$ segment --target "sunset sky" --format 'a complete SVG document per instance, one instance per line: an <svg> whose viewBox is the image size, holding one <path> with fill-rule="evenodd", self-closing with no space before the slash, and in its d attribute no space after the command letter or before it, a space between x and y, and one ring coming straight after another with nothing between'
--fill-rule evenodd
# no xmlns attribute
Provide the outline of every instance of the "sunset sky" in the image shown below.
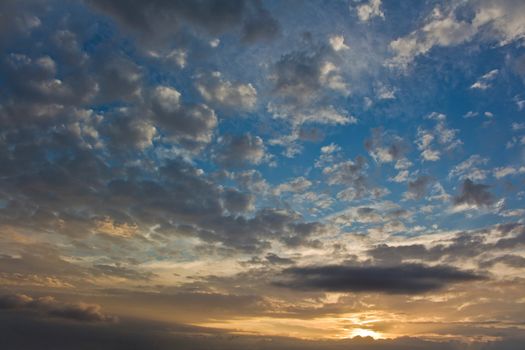
<svg viewBox="0 0 525 350"><path fill-rule="evenodd" d="M0 349L240 349L518 350L525 344L525 0L449 0L445 1L319 0L153 0L3 1L0 9Z"/></svg>

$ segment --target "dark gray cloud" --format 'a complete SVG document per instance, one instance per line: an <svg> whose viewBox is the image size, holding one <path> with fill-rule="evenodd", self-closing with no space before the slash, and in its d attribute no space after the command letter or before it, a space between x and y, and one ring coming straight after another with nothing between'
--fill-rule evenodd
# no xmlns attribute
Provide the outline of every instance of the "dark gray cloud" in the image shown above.
<svg viewBox="0 0 525 350"><path fill-rule="evenodd" d="M158 86L152 91L151 98L151 109L152 117L166 132L169 137L175 141L189 148L197 148L212 141L213 132L219 122L214 111L205 104L187 104L183 103L181 95L176 89L168 86Z"/></svg>
<svg viewBox="0 0 525 350"><path fill-rule="evenodd" d="M366 252L376 261L381 264L399 264L405 261L414 260L418 260L426 262L432 262L443 260L452 262L481 257L487 253L497 253L507 249L513 249L525 245L525 228L522 224L514 223L510 223L486 228L486 229L459 232L451 239L445 242L439 242L434 245L429 247L419 244L392 246L385 244L378 245ZM509 256L487 260L485 257L480 264L485 268L489 267L498 262L518 266L520 262L519 257ZM487 240L490 235L492 239L492 243Z"/></svg>
<svg viewBox="0 0 525 350"><path fill-rule="evenodd" d="M235 189L227 188L224 193L224 207L231 213L243 213L254 209L254 201L255 199L253 195L249 194L243 193Z"/></svg>
<svg viewBox="0 0 525 350"><path fill-rule="evenodd" d="M471 179L466 179L463 183L460 192L454 199L454 205L467 205L477 207L486 207L492 205L495 201L494 197L488 190L490 186L483 184L475 184Z"/></svg>
<svg viewBox="0 0 525 350"><path fill-rule="evenodd" d="M136 152L136 150L143 150L153 145L153 140L157 133L157 130L151 121L140 117L139 112L133 109L125 109L115 113L107 115L104 125L101 129L101 134L107 138L107 142L110 148L120 151L129 151Z"/></svg>
<svg viewBox="0 0 525 350"><path fill-rule="evenodd" d="M413 294L422 293L442 288L452 283L466 282L479 280L483 277L470 271L464 271L448 266L428 266L416 264L404 264L395 266L354 266L336 265L301 267L295 267L284 270L282 276L283 280L275 282L278 286L301 290L317 290L335 292L374 292L396 294Z"/></svg>
<svg viewBox="0 0 525 350"><path fill-rule="evenodd" d="M57 317L71 320L91 322L113 322L117 320L115 317L103 314L99 305L80 303L66 303L55 300L52 296L34 298L23 294L13 294L9 295L0 295L0 310L28 310L38 312L48 316Z"/></svg>
<svg viewBox="0 0 525 350"><path fill-rule="evenodd" d="M324 47L314 48L309 51L295 51L282 56L275 64L274 69L275 73L275 85L274 89L277 94L283 95L295 102L306 103L308 99L314 97L323 86L323 65L331 52L329 47Z"/></svg>
<svg viewBox="0 0 525 350"><path fill-rule="evenodd" d="M210 35L219 35L223 33L240 27L242 41L250 43L259 40L269 40L277 36L280 26L270 13L264 8L261 1L255 0L202 0L189 2L178 0L173 1L161 0L147 1L149 2L114 0L109 1L97 0L87 0L87 3L117 19L117 21L133 32L140 34L144 41L146 37L153 41L166 41L173 37L184 25L189 25Z"/></svg>
<svg viewBox="0 0 525 350"><path fill-rule="evenodd" d="M427 193L429 185L433 183L436 180L430 176L426 175L421 175L414 180L408 182L408 190L406 194L407 198L414 199L420 199L424 197Z"/></svg>
<svg viewBox="0 0 525 350"><path fill-rule="evenodd" d="M249 14L243 24L242 31L241 40L246 43L252 43L258 41L268 41L277 37L280 33L281 28L279 23L271 14L271 13L262 6L262 1L256 0Z"/></svg>
<svg viewBox="0 0 525 350"><path fill-rule="evenodd" d="M215 156L216 162L228 168L234 168L252 164L259 164L265 160L266 152L266 148L263 141L260 137L246 133L241 135L224 135L219 140L218 150Z"/></svg>
<svg viewBox="0 0 525 350"><path fill-rule="evenodd" d="M277 255L273 253L268 253L265 257L265 258L269 263L279 265L287 265L294 264L294 260L289 258L284 258Z"/></svg>

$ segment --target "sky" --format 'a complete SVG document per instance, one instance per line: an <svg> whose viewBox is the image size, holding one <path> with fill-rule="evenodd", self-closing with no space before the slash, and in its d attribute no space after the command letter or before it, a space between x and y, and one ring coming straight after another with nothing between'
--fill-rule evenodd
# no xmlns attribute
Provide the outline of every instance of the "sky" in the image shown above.
<svg viewBox="0 0 525 350"><path fill-rule="evenodd" d="M520 0L383 1L379 0L195 0L78 0L74 1L5 0L0 3L0 326L4 349L347 349L519 350L525 340L525 4Z"/></svg>

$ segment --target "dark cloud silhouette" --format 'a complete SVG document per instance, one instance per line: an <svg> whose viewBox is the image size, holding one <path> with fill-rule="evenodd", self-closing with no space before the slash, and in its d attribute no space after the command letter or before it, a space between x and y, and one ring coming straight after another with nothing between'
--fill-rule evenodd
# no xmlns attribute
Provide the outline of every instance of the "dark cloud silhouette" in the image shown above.
<svg viewBox="0 0 525 350"><path fill-rule="evenodd" d="M94 322L115 322L117 318L102 313L100 305L80 303L66 303L55 300L52 296L34 298L23 294L13 294L11 295L0 295L0 309L7 310L26 310L39 312L45 315L55 317L79 321Z"/></svg>
<svg viewBox="0 0 525 350"><path fill-rule="evenodd" d="M407 197L414 199L419 199L423 198L426 194L428 190L429 185L435 181L431 176L421 175L414 180L408 182L408 188Z"/></svg>
<svg viewBox="0 0 525 350"><path fill-rule="evenodd" d="M215 157L216 162L228 168L236 168L251 164L259 164L265 160L266 150L263 140L259 137L247 133L242 135L226 135L221 138L219 142L218 150Z"/></svg>
<svg viewBox="0 0 525 350"><path fill-rule="evenodd" d="M458 233L447 242L437 243L428 247L422 244L417 244L394 246L383 244L377 245L366 252L377 262L383 264L398 264L404 261L411 260L418 260L426 262L434 262L439 260L454 261L461 260L467 258L476 258L488 252L497 253L503 250L515 248L525 245L525 226L518 223L509 223L495 226L480 230L462 231ZM519 265L520 261L519 257L508 256L506 257L499 257L492 260L484 260L483 267L490 267L494 263L499 262L507 264ZM486 238L490 238L496 241L489 242ZM490 237L492 230L496 231ZM512 234L508 236L510 231Z"/></svg>
<svg viewBox="0 0 525 350"><path fill-rule="evenodd" d="M275 285L301 290L318 290L334 292L374 292L394 294L417 294L439 289L453 283L481 280L485 278L470 271L462 271L450 266L428 266L416 264L405 264L394 266L351 266L339 265L295 267L284 270L282 274L282 280L276 281Z"/></svg>
<svg viewBox="0 0 525 350"><path fill-rule="evenodd" d="M460 193L454 198L455 205L460 205L464 204L477 207L486 207L492 205L495 201L494 197L488 190L490 186L483 184L475 184L471 179L467 179L463 182Z"/></svg>
<svg viewBox="0 0 525 350"><path fill-rule="evenodd" d="M145 2L132 0L133 1L113 0L109 1L99 0L87 0L87 3L117 19L117 21L133 32L138 33L143 37L150 37L154 41L163 41L172 37L185 25L189 25L198 30L202 30L211 35L219 35L225 32L241 27L241 38L243 42L251 43L260 40L267 40L275 38L280 30L279 22L263 7L261 0L213 0L185 1L177 0L173 1L157 0Z"/></svg>
<svg viewBox="0 0 525 350"><path fill-rule="evenodd" d="M287 265L294 264L294 260L289 258L284 258L272 253L268 253L265 257L265 258L269 263L279 265Z"/></svg>

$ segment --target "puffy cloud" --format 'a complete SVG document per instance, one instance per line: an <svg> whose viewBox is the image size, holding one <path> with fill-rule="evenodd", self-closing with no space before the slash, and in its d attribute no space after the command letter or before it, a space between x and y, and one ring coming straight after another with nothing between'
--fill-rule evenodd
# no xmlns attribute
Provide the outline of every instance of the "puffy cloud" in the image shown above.
<svg viewBox="0 0 525 350"><path fill-rule="evenodd" d="M219 141L219 150L214 159L219 163L227 167L239 167L248 164L259 164L265 160L267 156L263 140L259 137L247 133L239 136L231 135L222 136Z"/></svg>
<svg viewBox="0 0 525 350"><path fill-rule="evenodd" d="M241 27L241 37L243 41L249 43L259 40L268 40L274 38L279 32L279 24L267 10L263 8L261 2L248 0L228 0L224 1L212 0L206 0L195 3L187 3L183 1L168 2L161 0L156 0L146 3L139 1L130 2L117 0L108 1L88 0L95 8L108 14L134 33L138 33L144 43L165 42L178 32L181 26L187 24L191 25L194 29L201 30L209 34L217 35L236 28Z"/></svg>
<svg viewBox="0 0 525 350"><path fill-rule="evenodd" d="M274 283L280 286L302 290L318 290L330 292L373 292L397 294L417 294L445 287L449 284L480 280L482 277L470 271L464 271L448 266L429 266L414 264L405 264L396 266L377 266L371 265L355 266L335 265L319 266L293 267L283 271L283 279Z"/></svg>
<svg viewBox="0 0 525 350"><path fill-rule="evenodd" d="M323 170L323 175L325 175L327 183L332 186L337 185L343 185L347 188L337 194L338 198L347 201L359 199L372 194L373 192L371 187L367 179L366 170L368 166L366 161L362 156L357 156L354 161L350 160L337 163L327 166Z"/></svg>
<svg viewBox="0 0 525 350"><path fill-rule="evenodd" d="M115 118L108 118L107 125L100 131L109 138L109 142L112 147L119 150L128 150L129 148L143 150L153 145L153 140L157 133L157 130L150 120L142 119L137 115L132 115L133 111L124 108L116 113Z"/></svg>
<svg viewBox="0 0 525 350"><path fill-rule="evenodd" d="M395 55L388 63L393 66L405 67L417 56L426 54L435 46L447 47L459 45L472 40L477 37L490 42L496 42L502 45L525 38L525 30L521 24L523 20L523 12L525 6L522 2L514 0L483 0L468 3L473 13L474 17L470 20L456 14L461 8L456 2L448 8L435 7L431 14L426 18L422 26L409 34L391 42L390 46Z"/></svg>
<svg viewBox="0 0 525 350"><path fill-rule="evenodd" d="M259 194L267 192L270 186L264 178L259 171L251 169L252 170L248 170L234 174L234 178L238 184L240 188L247 190L254 193L259 193Z"/></svg>
<svg viewBox="0 0 525 350"><path fill-rule="evenodd" d="M374 128L372 131L372 138L365 140L365 147L374 160L378 163L387 163L404 159L405 155L408 150L408 146L402 138L396 135L386 132L381 128Z"/></svg>
<svg viewBox="0 0 525 350"><path fill-rule="evenodd" d="M85 74L71 74L60 77L58 75L57 63L50 56L43 56L35 58L24 54L15 53L11 53L4 56L1 72L4 74L9 88L10 95L18 101L32 104L55 105L75 105L84 103L90 100L97 93L97 86L91 77Z"/></svg>
<svg viewBox="0 0 525 350"><path fill-rule="evenodd" d="M301 176L293 179L291 181L278 185L273 191L274 195L279 195L285 193L285 192L300 193L306 191L312 184L312 182L305 178Z"/></svg>
<svg viewBox="0 0 525 350"><path fill-rule="evenodd" d="M512 175L521 174L525 173L525 168L524 166L518 167L507 166L505 167L500 167L496 168L493 170L493 174L497 179Z"/></svg>
<svg viewBox="0 0 525 350"><path fill-rule="evenodd" d="M198 78L195 84L196 88L206 101L219 107L234 111L248 111L253 109L257 102L257 90L250 84L234 83L224 80L219 72L215 72L209 75L203 75Z"/></svg>
<svg viewBox="0 0 525 350"><path fill-rule="evenodd" d="M449 152L461 146L464 143L456 137L459 130L448 128L446 124L446 115L434 112L424 118L427 119L437 121L434 127L431 131L422 127L418 127L417 138L415 142L418 148L421 152L421 156L424 161L438 161L441 157L441 150L433 147L434 144L439 144L445 151Z"/></svg>
<svg viewBox="0 0 525 350"><path fill-rule="evenodd" d="M323 87L332 90L344 92L346 91L345 85L334 62L338 57L334 55L334 51L331 47L323 46L319 46L307 51L295 51L282 56L275 64L274 69L275 93L281 95L295 103L304 104L308 103L311 98L317 97Z"/></svg>
<svg viewBox="0 0 525 350"><path fill-rule="evenodd" d="M210 142L212 138L213 132L218 122L217 117L214 111L204 104L182 104L181 93L169 86L158 86L152 91L151 102L151 111L153 119L167 132L169 137L182 144L192 148L197 147Z"/></svg>
<svg viewBox="0 0 525 350"><path fill-rule="evenodd" d="M358 16L360 20L365 22L370 20L375 17L379 17L384 19L384 14L381 8L381 0L369 0L369 1L357 6L356 8Z"/></svg>
<svg viewBox="0 0 525 350"><path fill-rule="evenodd" d="M478 167L488 164L488 158L484 158L476 154L472 155L466 160L457 165L449 171L449 178L457 177L462 180L469 178L475 181L483 180L486 178L488 171Z"/></svg>
<svg viewBox="0 0 525 350"><path fill-rule="evenodd" d="M329 37L329 42L331 46L334 51L346 50L349 49L349 46L345 44L344 40L344 36L340 35L334 35Z"/></svg>

